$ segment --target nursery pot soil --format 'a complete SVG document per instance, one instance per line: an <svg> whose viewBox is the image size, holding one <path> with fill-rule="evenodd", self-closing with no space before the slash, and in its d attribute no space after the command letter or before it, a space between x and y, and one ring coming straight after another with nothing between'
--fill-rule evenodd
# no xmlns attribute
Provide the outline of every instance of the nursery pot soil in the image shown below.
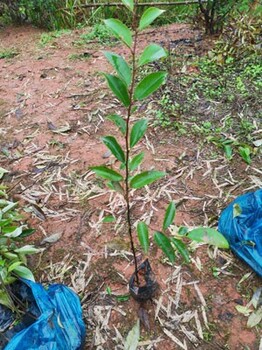
<svg viewBox="0 0 262 350"><path fill-rule="evenodd" d="M140 302L141 302L152 299L154 295L158 288L158 284L155 278L155 276L152 270L149 262L147 258L138 268L138 273L139 285L137 284L135 271L132 275L129 281L129 290L132 297L136 300Z"/></svg>

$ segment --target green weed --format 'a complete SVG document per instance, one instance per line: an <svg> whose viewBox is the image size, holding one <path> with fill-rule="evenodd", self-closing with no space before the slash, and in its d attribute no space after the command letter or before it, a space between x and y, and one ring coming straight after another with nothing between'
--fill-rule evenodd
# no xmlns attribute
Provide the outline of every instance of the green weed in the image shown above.
<svg viewBox="0 0 262 350"><path fill-rule="evenodd" d="M106 26L102 24L95 24L90 31L81 35L80 40L76 42L76 45L80 45L79 46L87 44L91 42L91 41L95 41L98 43L106 45L113 45L117 43L119 41L116 39L112 38L112 34Z"/></svg>
<svg viewBox="0 0 262 350"><path fill-rule="evenodd" d="M254 147L255 136L254 132L259 126L261 119L261 108L259 104L262 81L262 66L258 50L237 60L233 57L228 56L223 62L216 59L210 54L198 59L181 54L172 55L171 65L175 66L177 72L187 64L198 68L198 73L182 74L177 74L171 78L169 86L171 102L161 98L155 113L155 123L160 126L172 128L175 116L176 121L183 121L181 125L186 125L187 132L191 132L201 139L215 144L224 154L227 159L231 160L236 153L248 164L258 152ZM231 141L223 136L226 134L231 135ZM178 111L174 106L173 100L179 107Z"/></svg>
<svg viewBox="0 0 262 350"><path fill-rule="evenodd" d="M82 53L76 54L70 54L68 57L68 59L73 61L78 60L84 61L90 59L91 55L90 53L86 52Z"/></svg>
<svg viewBox="0 0 262 350"><path fill-rule="evenodd" d="M46 45L51 43L54 39L62 37L63 35L67 35L71 33L71 32L72 31L63 29L64 30L59 30L47 33L43 33L40 38L40 46L46 46Z"/></svg>
<svg viewBox="0 0 262 350"><path fill-rule="evenodd" d="M18 55L18 54L17 50L13 49L5 49L1 51L0 52L0 59L9 59L13 58Z"/></svg>

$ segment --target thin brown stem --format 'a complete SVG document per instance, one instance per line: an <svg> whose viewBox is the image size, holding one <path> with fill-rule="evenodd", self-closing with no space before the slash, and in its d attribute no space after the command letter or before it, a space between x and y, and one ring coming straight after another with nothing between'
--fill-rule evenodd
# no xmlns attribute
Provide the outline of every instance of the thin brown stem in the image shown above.
<svg viewBox="0 0 262 350"><path fill-rule="evenodd" d="M136 74L136 52L138 32L137 27L137 8L135 3L134 13L133 16L133 20L134 38L133 47L130 49L132 57L132 76L129 94L130 103L127 110L126 125L125 143L126 151L126 155L125 178L125 196L127 207L127 216L128 232L130 239L131 249L133 254L135 266L135 279L138 286L139 286L138 267L135 248L134 243L132 232L131 211L130 204L130 198L129 175L129 170L130 148L129 142L130 118L132 113L132 109L134 102L134 90Z"/></svg>

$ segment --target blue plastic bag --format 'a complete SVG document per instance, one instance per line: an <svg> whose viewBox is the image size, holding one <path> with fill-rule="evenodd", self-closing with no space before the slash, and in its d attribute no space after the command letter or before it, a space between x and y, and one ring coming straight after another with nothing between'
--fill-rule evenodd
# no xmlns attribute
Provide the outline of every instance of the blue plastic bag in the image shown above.
<svg viewBox="0 0 262 350"><path fill-rule="evenodd" d="M60 284L53 284L47 290L40 284L27 280L23 280L20 289L20 294L23 299L24 294L29 306L29 315L34 318L34 322L29 322L29 326L20 331L14 335L3 350L80 350L84 348L85 330L85 326L82 317L82 311L80 302L78 297L72 290L65 286ZM22 321L24 324L27 322Z"/></svg>
<svg viewBox="0 0 262 350"><path fill-rule="evenodd" d="M233 201L222 213L219 220L218 229L227 239L233 252L248 264L258 275L262 276L262 189L255 192L245 194L240 196ZM240 211L240 214L234 217L234 206L236 211Z"/></svg>

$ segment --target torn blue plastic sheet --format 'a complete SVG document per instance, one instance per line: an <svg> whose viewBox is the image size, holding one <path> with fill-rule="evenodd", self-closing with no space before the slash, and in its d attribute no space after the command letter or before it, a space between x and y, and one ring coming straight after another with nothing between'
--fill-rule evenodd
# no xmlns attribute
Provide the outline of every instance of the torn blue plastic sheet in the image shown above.
<svg viewBox="0 0 262 350"><path fill-rule="evenodd" d="M28 317L23 319L19 327L15 326L12 330L5 333L5 338L11 336L8 343L3 350L80 350L84 348L85 332L85 326L82 317L82 311L79 298L72 290L65 286L60 284L53 284L46 290L41 284L26 280L23 280L19 288L19 297L28 302Z"/></svg>
<svg viewBox="0 0 262 350"><path fill-rule="evenodd" d="M248 264L256 273L262 277L262 188L254 192L245 194L238 197L222 212L219 220L218 229L227 239L229 241L230 247L234 253Z"/></svg>

